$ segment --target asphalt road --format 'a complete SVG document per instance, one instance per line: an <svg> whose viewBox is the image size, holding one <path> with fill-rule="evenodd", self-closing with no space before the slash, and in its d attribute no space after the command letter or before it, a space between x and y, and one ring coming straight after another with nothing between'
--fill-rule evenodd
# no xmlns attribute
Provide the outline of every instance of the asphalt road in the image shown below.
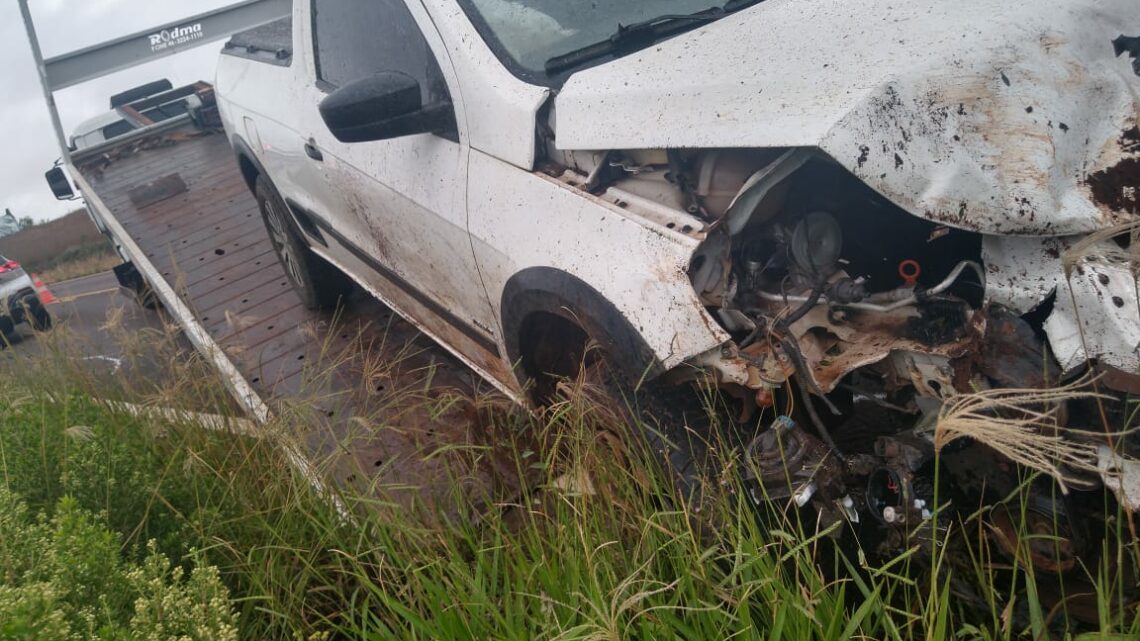
<svg viewBox="0 0 1140 641"><path fill-rule="evenodd" d="M55 320L65 325L72 331L90 340L93 346L112 353L116 349L111 336L100 327L108 322L109 315L122 313L120 321L123 328L129 330L137 330L145 328L161 329L162 323L160 317L156 312L140 308L121 288L112 272L104 272L97 274L52 285L49 289L59 302L48 306Z"/></svg>
<svg viewBox="0 0 1140 641"><path fill-rule="evenodd" d="M72 352L67 356L97 375L128 375L160 382L164 373L158 353L149 358L145 353L147 342L160 343L159 335L165 331L161 313L141 308L119 285L111 271L94 275L50 285L48 289L57 301L47 304L56 331L66 331L71 335L66 346ZM50 341L37 335L25 324L20 324L9 338L8 357L33 359L45 349ZM144 352L143 358L125 359L128 348L137 356L140 351ZM124 345L132 338L137 339L131 348ZM130 359L134 367L123 367Z"/></svg>

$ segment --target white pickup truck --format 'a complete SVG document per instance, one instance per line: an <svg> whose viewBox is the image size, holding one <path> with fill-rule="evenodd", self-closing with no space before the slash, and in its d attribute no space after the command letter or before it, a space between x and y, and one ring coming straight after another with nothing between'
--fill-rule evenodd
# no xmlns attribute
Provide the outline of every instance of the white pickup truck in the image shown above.
<svg viewBox="0 0 1140 641"><path fill-rule="evenodd" d="M868 512L892 528L928 516L933 419L955 396L982 389L1048 389L1091 373L1114 398L1140 391L1140 312L1131 243L1137 229L1140 147L1140 14L1134 0L915 0L901 4L864 0L688 0L568 2L564 0L307 0L295 2L292 18L235 38L220 56L216 85L223 122L248 185L256 194L278 255L306 305L333 306L352 281L375 294L515 399L542 402L593 353L624 378L661 397L680 396L687 385L713 385L731 398L753 468L771 496L793 471L786 496L830 514ZM984 431L947 449L945 464L963 492L1000 496L1018 482L1015 466L1000 466ZM1076 427L1097 429L1104 415L1093 401L1075 399L1049 414ZM796 419L761 431L755 418L794 406ZM1070 522L1059 501L1041 501L1042 517ZM803 444L798 459L770 454L789 438ZM1119 478L1107 472L1083 482L1120 490ZM694 445L670 431L676 462ZM1104 411L1121 428L1125 405L1115 401Z"/></svg>

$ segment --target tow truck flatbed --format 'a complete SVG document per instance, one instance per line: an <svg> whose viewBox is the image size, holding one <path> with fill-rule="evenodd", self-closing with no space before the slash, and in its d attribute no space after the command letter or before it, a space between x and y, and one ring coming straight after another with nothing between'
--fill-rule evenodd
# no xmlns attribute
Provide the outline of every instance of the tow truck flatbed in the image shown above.
<svg viewBox="0 0 1140 641"><path fill-rule="evenodd" d="M189 118L73 155L73 176L90 204L126 253L137 247L132 262L148 275L156 292L170 290L189 313L184 318L164 299L171 315L191 335L203 333L195 345L216 363L228 361L233 368L219 367L252 415L275 413L297 416L293 424L306 426L298 437L301 453L311 461L334 461L321 475L335 483L382 488L402 501L431 500L451 491L447 457L428 457L443 447L469 446L480 430L472 430L474 413L470 400L478 385L471 371L374 298L357 290L336 314L307 310L293 291L272 249L256 203L221 130L195 125ZM436 417L390 402L404 388L439 397L452 393L460 402ZM497 478L489 463L472 470L473 490L490 488ZM210 353L212 342L222 353Z"/></svg>

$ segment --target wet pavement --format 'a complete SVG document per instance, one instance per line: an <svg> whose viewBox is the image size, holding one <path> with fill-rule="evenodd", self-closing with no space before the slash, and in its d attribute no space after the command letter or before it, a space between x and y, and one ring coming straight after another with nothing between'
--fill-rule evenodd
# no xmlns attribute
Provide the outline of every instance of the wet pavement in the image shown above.
<svg viewBox="0 0 1140 641"><path fill-rule="evenodd" d="M190 350L189 344L168 326L161 313L140 307L130 294L120 288L112 272L101 273L50 285L47 289L54 300L47 305L53 321L52 334L39 336L26 324L18 325L13 333L7 337L6 356L20 362L34 363L47 350L58 349L68 350L65 356L95 376L113 376L128 375L160 385L166 370L161 361L169 357L171 351ZM153 354L147 354L149 345L154 346Z"/></svg>

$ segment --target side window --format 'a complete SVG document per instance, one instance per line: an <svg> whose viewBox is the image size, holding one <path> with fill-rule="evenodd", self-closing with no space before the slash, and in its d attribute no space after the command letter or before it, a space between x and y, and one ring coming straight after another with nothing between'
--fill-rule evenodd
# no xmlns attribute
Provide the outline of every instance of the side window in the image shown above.
<svg viewBox="0 0 1140 641"><path fill-rule="evenodd" d="M313 21L318 79L335 87L382 71L399 71L419 81L424 105L449 97L446 85L439 67L428 45L403 0L313 0Z"/></svg>

